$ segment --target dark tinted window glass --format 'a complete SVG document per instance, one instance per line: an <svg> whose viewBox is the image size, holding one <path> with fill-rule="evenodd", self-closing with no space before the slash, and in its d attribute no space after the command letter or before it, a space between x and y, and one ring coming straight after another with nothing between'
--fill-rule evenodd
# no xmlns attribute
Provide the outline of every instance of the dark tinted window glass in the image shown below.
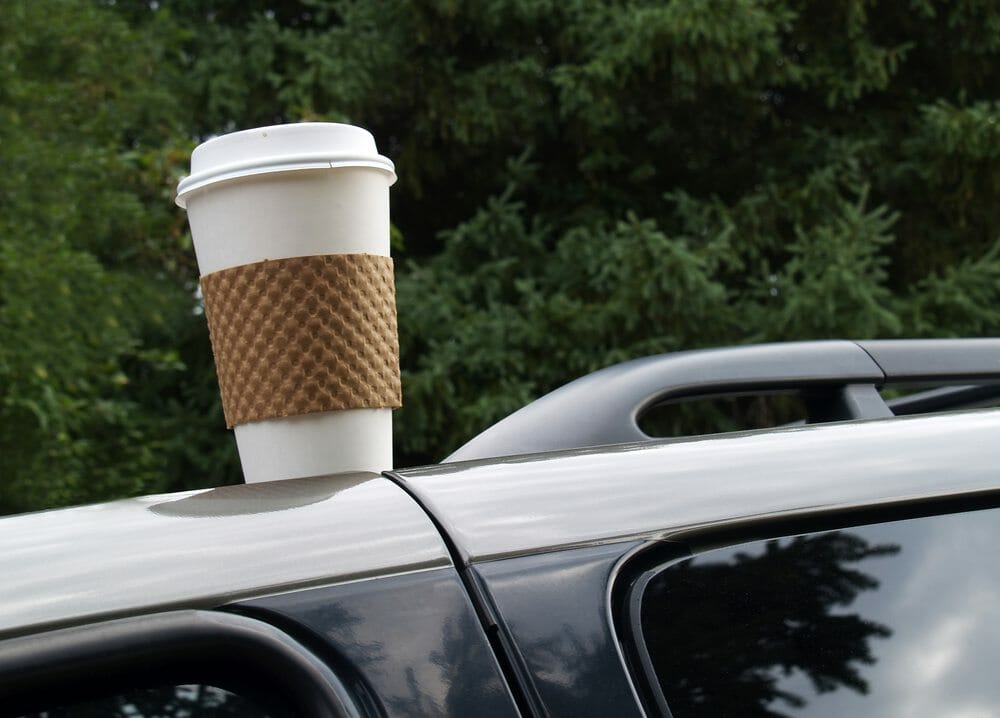
<svg viewBox="0 0 1000 718"><path fill-rule="evenodd" d="M1000 538L1000 512L992 510L874 525L753 543L709 552L666 568L651 580L643 595L641 620L645 642L660 686L675 718L805 716L827 718L850 716L922 717L953 716L996 716L1000 705L1000 574L996 559Z"/></svg>
<svg viewBox="0 0 1000 718"><path fill-rule="evenodd" d="M195 684L159 687L150 689L133 689L99 699L55 707L36 713L27 714L22 718L220 718L227 717L260 718L289 718L291 714L283 711L278 713L272 708L265 710L247 698L213 686Z"/></svg>

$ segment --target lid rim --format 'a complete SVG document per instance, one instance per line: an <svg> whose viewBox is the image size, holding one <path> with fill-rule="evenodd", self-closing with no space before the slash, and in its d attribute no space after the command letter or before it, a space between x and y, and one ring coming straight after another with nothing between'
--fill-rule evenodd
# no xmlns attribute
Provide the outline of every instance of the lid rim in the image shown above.
<svg viewBox="0 0 1000 718"><path fill-rule="evenodd" d="M397 178L392 161L382 155L368 156L361 156L354 154L323 153L312 154L289 155L282 157L267 157L223 165L182 178L178 184L175 201L178 206L186 209L186 197L195 191L217 183L237 179L242 177L273 173L317 169L332 169L352 167L377 169L386 172L390 177L390 186Z"/></svg>

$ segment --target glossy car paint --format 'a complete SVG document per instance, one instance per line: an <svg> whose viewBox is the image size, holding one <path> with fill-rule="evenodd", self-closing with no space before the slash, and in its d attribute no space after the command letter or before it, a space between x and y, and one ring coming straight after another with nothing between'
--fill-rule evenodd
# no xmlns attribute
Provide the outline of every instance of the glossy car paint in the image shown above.
<svg viewBox="0 0 1000 718"><path fill-rule="evenodd" d="M296 715L314 718L361 718L356 701L340 678L308 649L271 625L247 617L212 611L184 610L131 617L48 631L0 641L0 714L6 718L30 716L141 716L149 713L125 709L106 697L121 694L122 686L134 686L150 680L164 688L193 675L207 684L223 688L249 699L244 705L270 706L274 715ZM103 710L74 706L77 702L103 698ZM156 714L179 716L185 712L181 709ZM228 705L221 714L233 715L234 706Z"/></svg>
<svg viewBox="0 0 1000 718"><path fill-rule="evenodd" d="M447 534L463 571L476 578L524 668L545 712L628 715L640 709L623 687L624 669L615 644L609 597L617 560L642 541L689 538L722 527L823 516L864 506L889 507L932 498L995 496L1000 486L1000 412L981 411L632 444L413 469L386 478L369 475L330 477L193 492L15 517L0 521L0 637L27 634L39 629L167 609L228 606L267 619L352 676L374 703L400 715L469 710L476 695L498 696L498 679L475 680L463 689L464 670L494 672L484 639L440 534L421 504ZM580 652L604 666L599 680L589 669ZM611 703L599 703L602 680L610 680ZM502 716L510 706L500 698L494 704ZM465 643L472 647L469 656L455 653Z"/></svg>
<svg viewBox="0 0 1000 718"><path fill-rule="evenodd" d="M465 564L630 539L676 538L733 522L802 517L863 506L886 507L918 499L975 495L1000 489L1000 411L984 410L950 414L841 423L622 445L436 466L400 471L395 476L441 522Z"/></svg>
<svg viewBox="0 0 1000 718"><path fill-rule="evenodd" d="M0 519L0 636L16 635L40 629L178 607L189 608L210 607L249 597L379 575L450 566L449 556L438 531L414 501L390 481L374 474L356 474L238 486L120 501L111 503Z"/></svg>
<svg viewBox="0 0 1000 718"><path fill-rule="evenodd" d="M513 641L544 714L556 716L600 717L607 716L642 716L643 712L620 654L608 604L610 587L618 561L639 545L634 541L475 564L473 568L488 593L498 619Z"/></svg>
<svg viewBox="0 0 1000 718"><path fill-rule="evenodd" d="M378 716L491 716L516 718L518 713L471 602L454 569L449 568L360 581L243 602L232 609L278 625L293 635L311 634L312 638L302 640L334 654L331 660L337 672Z"/></svg>

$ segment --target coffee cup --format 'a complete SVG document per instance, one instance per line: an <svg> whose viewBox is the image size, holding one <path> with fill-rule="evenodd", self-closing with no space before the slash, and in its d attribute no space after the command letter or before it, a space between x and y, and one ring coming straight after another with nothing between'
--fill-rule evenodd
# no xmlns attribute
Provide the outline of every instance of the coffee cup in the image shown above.
<svg viewBox="0 0 1000 718"><path fill-rule="evenodd" d="M396 180L393 163L378 153L372 134L358 127L329 123L304 123L252 129L221 136L199 145L192 155L191 174L179 183L176 202L188 213L227 420L234 430L246 482L253 482L352 471L380 471L392 468L391 410L399 404L398 352L389 242L389 187Z"/></svg>

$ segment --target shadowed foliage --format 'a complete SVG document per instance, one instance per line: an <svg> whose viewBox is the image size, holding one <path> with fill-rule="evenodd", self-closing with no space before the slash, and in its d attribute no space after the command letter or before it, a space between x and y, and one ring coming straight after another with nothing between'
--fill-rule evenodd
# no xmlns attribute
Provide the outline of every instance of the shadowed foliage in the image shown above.
<svg viewBox="0 0 1000 718"><path fill-rule="evenodd" d="M232 439L223 426L185 217L171 199L196 143L214 134L259 125L306 120L348 121L369 128L400 172L392 197L405 403L395 422L397 464L437 461L483 428L532 399L585 372L640 355L721 344L822 337L986 336L1000 325L997 189L1000 185L1000 8L988 0L821 0L572 0L157 0L0 0L0 159L0 513L236 481L240 475ZM665 433L684 430L680 418Z"/></svg>

